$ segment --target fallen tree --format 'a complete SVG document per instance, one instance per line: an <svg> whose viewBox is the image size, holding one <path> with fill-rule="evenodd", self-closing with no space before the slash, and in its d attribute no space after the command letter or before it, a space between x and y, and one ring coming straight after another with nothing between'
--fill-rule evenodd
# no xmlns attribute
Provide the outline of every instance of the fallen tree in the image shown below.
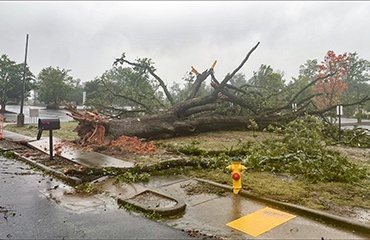
<svg viewBox="0 0 370 240"><path fill-rule="evenodd" d="M107 144L112 140L118 139L121 136L125 136L143 138L148 140L174 137L188 135L194 133L223 130L238 130L250 128L252 122L256 122L259 129L263 129L271 125L276 126L280 126L289 122L301 115L308 114L314 114L325 118L325 113L332 111L336 106L321 110L316 107L312 100L317 94L313 94L305 98L299 98L302 93L318 81L326 78L332 75L320 77L312 81L291 97L284 105L276 107L271 107L251 104L244 96L255 94L242 88L238 88L229 84L228 83L246 63L250 56L258 48L259 44L258 42L247 54L238 67L224 78L221 82L217 80L214 73L215 62L211 68L200 74L196 69L192 67L193 72L197 75L185 100L175 104L171 95L162 79L154 73L153 69L148 65L138 63L134 63L126 60L124 54L114 62L114 65L121 64L125 64L148 71L153 78L158 82L171 105L168 109L156 114L143 115L136 117L121 119L109 119L105 116L101 116L98 112L80 111L74 106L68 104L65 108L75 120L79 121L79 125L76 130L81 138L80 142L84 145L91 144ZM216 110L224 103L229 103L233 106L248 112L248 114L240 114L230 115L219 113ZM195 97L201 85L209 76L211 79L211 85L214 91L205 97ZM292 103L296 103L301 107L292 112ZM358 102L361 103L370 100L368 96ZM357 102L344 105L347 106L358 104Z"/></svg>

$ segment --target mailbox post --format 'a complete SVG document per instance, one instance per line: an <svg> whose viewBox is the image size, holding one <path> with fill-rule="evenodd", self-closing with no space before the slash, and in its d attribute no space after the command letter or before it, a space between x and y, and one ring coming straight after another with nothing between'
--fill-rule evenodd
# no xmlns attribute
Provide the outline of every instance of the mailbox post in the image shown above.
<svg viewBox="0 0 370 240"><path fill-rule="evenodd" d="M53 160L53 137L52 130L55 130L60 129L60 120L58 119L39 119L38 124L39 131L37 136L37 140L39 140L41 137L43 129L44 130L49 130L49 142L50 156L50 160Z"/></svg>

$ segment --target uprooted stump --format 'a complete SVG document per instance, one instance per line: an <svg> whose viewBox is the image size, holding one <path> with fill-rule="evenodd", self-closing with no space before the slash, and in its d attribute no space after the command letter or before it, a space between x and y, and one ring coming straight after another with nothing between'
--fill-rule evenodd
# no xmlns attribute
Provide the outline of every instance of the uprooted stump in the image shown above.
<svg viewBox="0 0 370 240"><path fill-rule="evenodd" d="M81 111L77 110L77 107L69 104L64 108L72 114L66 114L79 121L79 125L75 129L80 137L79 143L83 146L92 145L102 146L106 146L109 148L120 151L128 151L134 153L144 154L155 153L157 150L155 146L154 142L150 142L146 143L140 141L137 137L121 136L115 140L111 140L110 136L106 136L106 129L108 125L108 119L100 115L96 110L92 112L86 111Z"/></svg>
<svg viewBox="0 0 370 240"><path fill-rule="evenodd" d="M103 145L107 145L110 141L109 137L105 136L106 127L108 122L107 118L100 115L96 110L92 112L86 111L81 111L77 110L77 107L70 104L66 105L65 109L72 114L67 113L67 115L73 118L78 121L79 121L79 125L75 129L80 137L79 143L83 146L92 144Z"/></svg>

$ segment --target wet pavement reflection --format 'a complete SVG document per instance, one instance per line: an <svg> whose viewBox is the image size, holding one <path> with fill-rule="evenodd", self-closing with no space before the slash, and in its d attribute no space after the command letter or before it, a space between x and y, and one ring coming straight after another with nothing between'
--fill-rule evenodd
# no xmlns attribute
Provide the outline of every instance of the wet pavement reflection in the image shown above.
<svg viewBox="0 0 370 240"><path fill-rule="evenodd" d="M138 214L128 212L119 208L115 201L109 196L103 193L95 195L83 194L74 194L72 188L49 176L35 171L28 166L20 162L0 156L0 239L97 239L141 239L145 238L158 239L183 239L190 238L187 234L146 218Z"/></svg>

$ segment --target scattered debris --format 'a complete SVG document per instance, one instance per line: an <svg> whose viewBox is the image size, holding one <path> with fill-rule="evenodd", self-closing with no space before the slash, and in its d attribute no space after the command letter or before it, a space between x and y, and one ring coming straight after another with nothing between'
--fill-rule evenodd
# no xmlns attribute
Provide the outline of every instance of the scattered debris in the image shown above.
<svg viewBox="0 0 370 240"><path fill-rule="evenodd" d="M0 206L0 213L3 213L3 216L6 221L8 221L8 217L10 216L14 217L16 214L15 210L12 210L10 206Z"/></svg>
<svg viewBox="0 0 370 240"><path fill-rule="evenodd" d="M77 149L77 145L71 142L67 141L63 141L60 143L58 143L54 145L54 152L55 150L56 154L61 155L62 152L69 152Z"/></svg>
<svg viewBox="0 0 370 240"><path fill-rule="evenodd" d="M186 229L182 229L182 231L187 233L189 236L198 238L207 239L212 239L223 240L223 238L215 235L210 235L202 233L200 230L190 229L184 230Z"/></svg>
<svg viewBox="0 0 370 240"><path fill-rule="evenodd" d="M157 152L157 150L154 142L147 142L149 143L142 142L136 137L121 136L116 140L112 140L109 146L114 149L116 150L123 151L128 151L133 153L144 154L148 154Z"/></svg>

